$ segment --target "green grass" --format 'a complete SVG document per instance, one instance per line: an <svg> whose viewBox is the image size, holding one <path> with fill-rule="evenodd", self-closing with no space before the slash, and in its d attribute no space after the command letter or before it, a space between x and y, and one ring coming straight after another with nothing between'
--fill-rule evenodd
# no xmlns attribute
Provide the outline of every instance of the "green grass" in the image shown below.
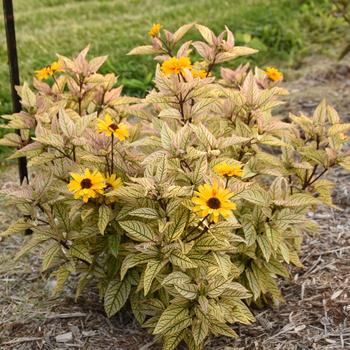
<svg viewBox="0 0 350 350"><path fill-rule="evenodd" d="M253 63L261 66L276 65L282 69L298 64L300 58L317 50L331 48L344 37L345 25L330 14L330 0L141 0L13 0L16 28L18 53L21 82L30 81L35 70L47 65L55 59L56 52L66 56L74 56L90 43L92 56L109 54L109 59L102 68L102 72L113 72L120 76L120 83L124 85L124 93L142 96L151 85L155 64L152 57L125 56L133 47L147 43L148 39L147 32L153 22L159 22L172 32L185 23L196 22L206 25L219 34L226 24L235 34L237 44L250 46L259 49L259 53L249 58ZM2 8L0 8L0 115L11 112L10 94L6 47ZM9 150L0 146L0 162ZM0 137L4 132L0 128ZM196 35L193 30L190 36ZM239 64L239 59L233 64ZM337 55L333 49L333 56Z"/></svg>

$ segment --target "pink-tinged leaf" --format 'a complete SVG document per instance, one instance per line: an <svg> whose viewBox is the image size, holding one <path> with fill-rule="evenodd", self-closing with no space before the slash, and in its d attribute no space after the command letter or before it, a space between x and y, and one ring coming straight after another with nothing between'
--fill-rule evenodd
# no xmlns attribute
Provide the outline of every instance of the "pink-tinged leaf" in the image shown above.
<svg viewBox="0 0 350 350"><path fill-rule="evenodd" d="M173 33L169 31L164 29L163 31L165 35L166 39L167 42L169 43L173 42Z"/></svg>
<svg viewBox="0 0 350 350"><path fill-rule="evenodd" d="M179 49L177 53L177 57L179 58L183 56L189 56L189 55L191 51L191 49L189 48L192 42L193 41L188 41L183 44L182 45Z"/></svg>
<svg viewBox="0 0 350 350"><path fill-rule="evenodd" d="M34 77L33 80L33 85L37 90L46 94L49 94L51 92L51 88L48 84L41 81Z"/></svg>
<svg viewBox="0 0 350 350"><path fill-rule="evenodd" d="M130 51L127 55L142 55L155 54L162 53L163 51L159 49L157 49L150 45L143 45L145 46L140 46L135 48Z"/></svg>
<svg viewBox="0 0 350 350"><path fill-rule="evenodd" d="M100 67L104 64L108 57L109 56L100 56L102 57L97 57L92 59L89 63L90 72L94 73L97 72Z"/></svg>
<svg viewBox="0 0 350 350"><path fill-rule="evenodd" d="M176 43L180 40L181 40L184 35L192 28L194 24L192 22L191 24L187 24L182 26L173 34L173 38L172 39L174 43Z"/></svg>
<svg viewBox="0 0 350 350"><path fill-rule="evenodd" d="M217 39L213 32L207 27L199 24L196 24L195 26L207 43L211 45L214 45L214 39Z"/></svg>
<svg viewBox="0 0 350 350"><path fill-rule="evenodd" d="M214 57L214 51L209 45L199 41L192 43L193 48L194 46L199 55L208 61L211 61Z"/></svg>

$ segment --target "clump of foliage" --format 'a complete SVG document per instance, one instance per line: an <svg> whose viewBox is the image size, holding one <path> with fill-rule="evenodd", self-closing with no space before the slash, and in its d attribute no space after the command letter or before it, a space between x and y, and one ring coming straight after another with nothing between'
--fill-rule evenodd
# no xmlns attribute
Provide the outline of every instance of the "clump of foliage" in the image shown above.
<svg viewBox="0 0 350 350"><path fill-rule="evenodd" d="M50 272L56 280L55 294L61 291L71 276L75 276L77 298L86 287L97 286L108 316L113 316L128 302L137 320L163 342L163 349L172 350L184 341L190 349L203 349L207 337L214 335L237 336L230 324L238 323L249 324L255 320L249 305L283 301L277 282L279 277L289 277L289 265L303 267L298 257L304 231L313 231L318 227L306 214L321 204L332 206L331 191L334 183L321 177L338 165L350 171L350 157L342 151L350 124L342 124L336 111L323 100L312 117L291 115L288 123L273 112L287 91L279 85L284 76L276 68L252 69L247 65L232 69L222 67L223 63L256 52L251 48L235 46L233 33L227 28L218 36L205 26L188 24L171 33L156 23L149 32L151 44L132 49L130 55L151 54L158 63L154 79L155 87L144 99L122 96L114 74L98 74L106 56L87 60L88 49L83 50L74 60L59 55L58 61L38 72L33 81L34 91L26 84L19 88L23 112L6 116L8 128L20 129L20 134L6 133L0 144L18 148L10 158L26 156L32 173L30 183L22 186L13 185L2 190L5 203L21 212L20 218L0 235L5 236L31 229L33 233L17 254L17 259L39 245L43 246L42 270ZM179 42L193 26L204 40ZM216 66L221 67L219 78L212 73Z"/></svg>
<svg viewBox="0 0 350 350"><path fill-rule="evenodd" d="M332 0L332 3L335 9L334 8L333 14L335 17L339 17L343 19L344 22L348 25L350 30L350 5L349 1L345 0ZM346 56L350 51L350 44L349 44L344 48L339 56L339 60L340 60Z"/></svg>

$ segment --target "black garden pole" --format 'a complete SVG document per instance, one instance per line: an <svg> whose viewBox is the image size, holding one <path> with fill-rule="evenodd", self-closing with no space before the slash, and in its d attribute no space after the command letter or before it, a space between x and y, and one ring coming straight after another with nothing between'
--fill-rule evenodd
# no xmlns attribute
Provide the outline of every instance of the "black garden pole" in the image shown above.
<svg viewBox="0 0 350 350"><path fill-rule="evenodd" d="M18 86L20 82L19 79L19 74L17 54L16 40L14 19L13 10L13 5L12 0L3 0L4 19L6 35L8 56L8 60L10 76L11 93L12 99L13 113L17 113L21 111L20 99L16 91L15 86ZM27 161L25 157L18 158L19 175L21 185L25 178L28 183ZM18 129L17 131L18 135L20 133Z"/></svg>

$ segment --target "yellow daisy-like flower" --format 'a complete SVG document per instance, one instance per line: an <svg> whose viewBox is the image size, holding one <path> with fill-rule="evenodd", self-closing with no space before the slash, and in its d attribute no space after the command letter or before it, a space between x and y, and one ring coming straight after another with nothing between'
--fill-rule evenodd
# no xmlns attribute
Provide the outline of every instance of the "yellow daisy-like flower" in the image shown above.
<svg viewBox="0 0 350 350"><path fill-rule="evenodd" d="M51 64L39 70L36 70L35 72L37 79L42 80L46 80L56 72L58 71L62 71L62 66L60 62L56 61Z"/></svg>
<svg viewBox="0 0 350 350"><path fill-rule="evenodd" d="M49 68L51 67L45 67L43 68L35 71L35 74L38 80L45 80L49 78L53 74L51 69Z"/></svg>
<svg viewBox="0 0 350 350"><path fill-rule="evenodd" d="M214 172L221 176L230 177L235 176L242 177L244 173L243 168L243 164L241 164L237 162L236 164L230 165L225 162L222 162L214 166L213 171L214 169Z"/></svg>
<svg viewBox="0 0 350 350"><path fill-rule="evenodd" d="M343 133L339 133L338 135L341 141L347 141L348 140L348 136L347 135Z"/></svg>
<svg viewBox="0 0 350 350"><path fill-rule="evenodd" d="M105 178L106 186L106 190L115 190L121 187L122 185L122 180L119 178L117 178L116 174L113 174L108 177Z"/></svg>
<svg viewBox="0 0 350 350"><path fill-rule="evenodd" d="M279 81L283 79L283 74L277 69L273 67L268 67L265 71L265 73L270 80L275 81Z"/></svg>
<svg viewBox="0 0 350 350"><path fill-rule="evenodd" d="M207 71L203 69L199 70L193 69L191 71L193 78L197 78L198 77L202 79L206 78L207 76Z"/></svg>
<svg viewBox="0 0 350 350"><path fill-rule="evenodd" d="M95 198L98 194L102 194L105 187L106 186L104 177L100 172L95 170L92 174L89 169L86 169L84 174L74 173L69 174L73 178L67 186L70 191L74 193L74 198L77 199L81 197L85 203L91 198Z"/></svg>
<svg viewBox="0 0 350 350"><path fill-rule="evenodd" d="M117 137L120 141L124 141L129 135L129 132L126 124L122 123L117 124L115 123L110 115L106 114L103 121L103 119L98 119L97 122L97 131L100 133L104 133L108 136L112 136L113 135Z"/></svg>
<svg viewBox="0 0 350 350"><path fill-rule="evenodd" d="M161 69L162 70L164 74L179 74L185 69L191 69L192 67L190 59L187 57L183 56L179 58L173 57L163 62Z"/></svg>
<svg viewBox="0 0 350 350"><path fill-rule="evenodd" d="M216 223L221 215L226 219L232 216L232 210L236 209L236 204L230 201L230 198L234 195L227 189L219 188L217 182L213 182L212 186L208 184L200 185L195 193L195 195L192 199L192 202L196 205L192 209L192 211L196 212L199 216L204 217L210 215L210 220Z"/></svg>
<svg viewBox="0 0 350 350"><path fill-rule="evenodd" d="M155 23L151 28L148 33L148 34L150 37L154 37L157 36L160 31L161 27L160 23Z"/></svg>
<svg viewBox="0 0 350 350"><path fill-rule="evenodd" d="M58 71L62 71L63 70L62 68L62 64L58 61L54 61L56 62L53 62L50 66L51 71L54 73Z"/></svg>

